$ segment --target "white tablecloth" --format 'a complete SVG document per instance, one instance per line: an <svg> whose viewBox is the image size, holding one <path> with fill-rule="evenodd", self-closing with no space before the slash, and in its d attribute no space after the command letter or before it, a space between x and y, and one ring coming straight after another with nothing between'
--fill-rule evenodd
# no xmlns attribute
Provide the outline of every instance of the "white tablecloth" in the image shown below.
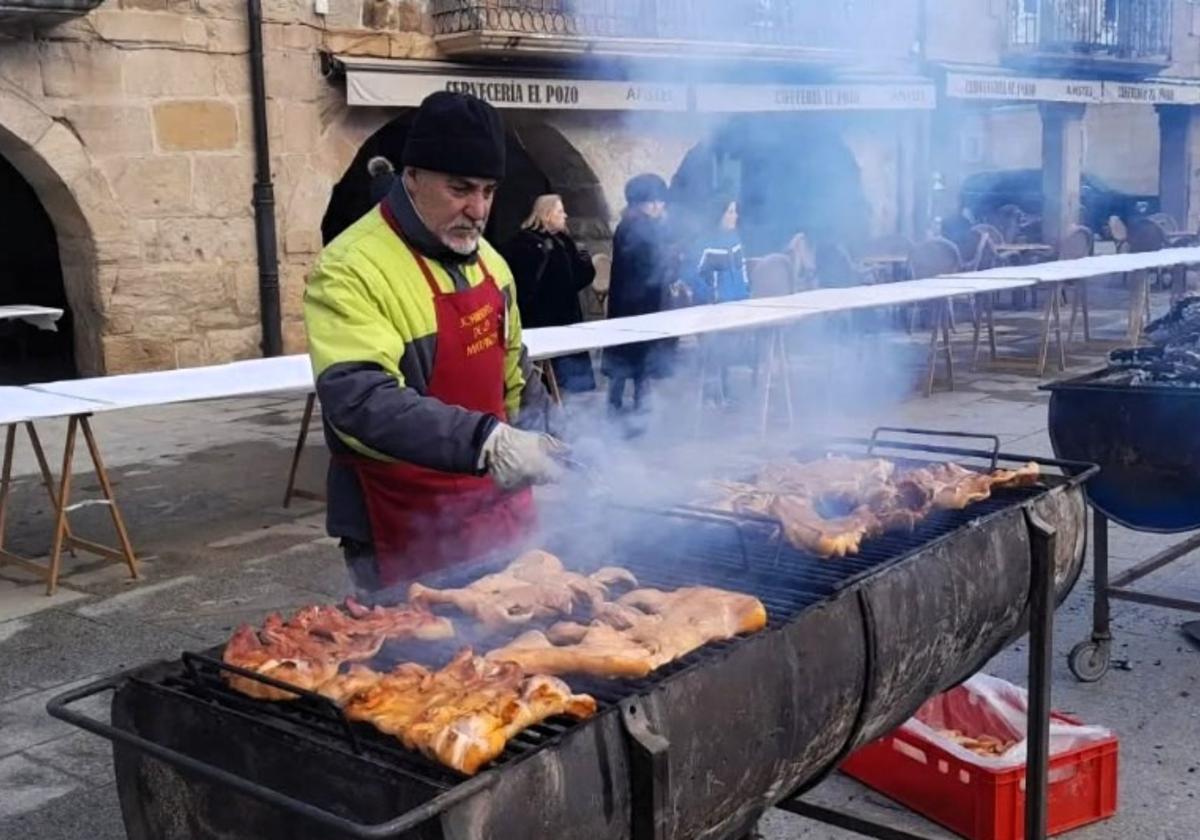
<svg viewBox="0 0 1200 840"><path fill-rule="evenodd" d="M1200 247L1184 247L1141 253L1104 254L1077 259L1015 266L1002 266L979 272L953 275L954 278L1007 279L1021 278L1046 283L1055 283L1121 273L1193 263L1200 263Z"/></svg>
<svg viewBox="0 0 1200 840"><path fill-rule="evenodd" d="M113 408L127 408L285 392L310 392L313 388L313 380L309 358L303 355L244 361L221 365L165 371L43 383L30 387L40 392L99 402Z"/></svg>
<svg viewBox="0 0 1200 840"><path fill-rule="evenodd" d="M0 386L0 426L31 420L37 420L109 410L111 406L86 400L41 392L30 388L13 386Z"/></svg>
<svg viewBox="0 0 1200 840"><path fill-rule="evenodd" d="M51 331L57 331L56 322L61 319L64 313L62 309L28 305L7 305L0 307L0 321L11 320L19 320L30 324L42 330Z"/></svg>

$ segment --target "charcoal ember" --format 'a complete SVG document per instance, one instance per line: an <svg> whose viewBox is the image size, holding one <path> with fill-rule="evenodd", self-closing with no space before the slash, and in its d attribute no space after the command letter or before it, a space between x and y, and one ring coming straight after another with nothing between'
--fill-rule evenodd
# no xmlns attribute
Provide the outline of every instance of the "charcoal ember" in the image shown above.
<svg viewBox="0 0 1200 840"><path fill-rule="evenodd" d="M1167 314L1151 322L1145 329L1145 336L1157 346L1166 346L1174 343L1187 341L1200 335L1200 296L1193 295L1181 299L1175 303Z"/></svg>
<svg viewBox="0 0 1200 840"><path fill-rule="evenodd" d="M1200 387L1200 296L1190 296L1177 302L1166 315L1154 321L1147 327L1145 334L1155 345L1150 347L1114 350L1109 354L1111 371L1101 380L1108 383L1135 386L1167 385L1181 387Z"/></svg>

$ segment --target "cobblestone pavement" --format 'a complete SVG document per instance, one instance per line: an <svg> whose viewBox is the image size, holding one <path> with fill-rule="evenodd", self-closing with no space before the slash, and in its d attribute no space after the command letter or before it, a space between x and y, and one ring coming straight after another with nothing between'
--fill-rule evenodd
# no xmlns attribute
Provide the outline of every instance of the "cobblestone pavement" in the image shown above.
<svg viewBox="0 0 1200 840"><path fill-rule="evenodd" d="M0 836L102 840L124 837L107 742L48 718L44 710L47 699L89 678L220 642L241 621L257 621L268 611L339 597L346 587L338 550L324 534L322 508L309 502L280 507L285 472L303 400L266 397L100 415L94 422L142 560L143 580L130 582L120 567L69 557L60 593L53 598L15 567L0 567ZM800 431L760 444L752 432L761 418L745 373L734 372L734 392L745 400L744 409L705 415L695 440L698 388L688 375L660 388L659 414L637 458L658 463L715 465L724 457L790 443L807 432L861 433L876 423L996 432L1009 452L1047 455L1046 396L1028 375L966 371L971 327L960 314L958 388L926 399L911 396L928 345L900 334L858 366L845 360L850 351L807 343L792 377ZM1078 685L1065 669L1065 653L1088 633L1091 582L1087 573L1056 617L1053 705L1091 722L1113 727L1121 737L1121 811L1115 820L1075 832L1079 840L1195 840L1200 819L1198 778L1200 653L1179 635L1180 613L1129 604L1115 605L1116 667L1099 685ZM833 777L816 788L809 798L933 837L950 836L844 777ZM9 546L34 554L45 551L48 505L32 474L32 461L23 450L16 461L20 480L9 519ZM761 824L767 838L846 838L857 836L773 810ZM1169 538L1114 529L1111 545L1114 568L1123 568L1159 549ZM1147 589L1200 598L1200 573L1184 562L1167 568L1144 583ZM1028 353L1037 321L1028 313L1005 318L1001 344ZM989 672L1023 684L1026 652L1020 642L988 665ZM561 488L543 494L547 518L567 518L580 500ZM102 508L82 508L73 521L83 536L108 537ZM320 443L314 440L303 463L302 484L319 487L324 460ZM571 413L577 429L601 413L598 394L574 400ZM1119 311L1097 312L1099 333L1119 331ZM55 458L62 427L49 422L41 427ZM82 473L77 488L83 496L97 491L94 476ZM1071 355L1072 371L1096 363L1096 355ZM864 385L840 402L856 377Z"/></svg>

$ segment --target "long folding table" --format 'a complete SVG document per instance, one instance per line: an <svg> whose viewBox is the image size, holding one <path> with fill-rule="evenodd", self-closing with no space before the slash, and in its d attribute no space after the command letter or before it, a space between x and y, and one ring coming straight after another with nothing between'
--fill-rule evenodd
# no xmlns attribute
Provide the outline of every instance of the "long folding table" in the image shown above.
<svg viewBox="0 0 1200 840"><path fill-rule="evenodd" d="M0 387L0 425L6 432L0 499L0 562L16 562L46 577L50 594L57 584L62 550L82 549L125 562L136 577L136 558L88 418L95 412L274 393L304 393L306 404L290 467L285 505L294 497L322 498L295 486L296 472L315 410L314 383L308 357L301 355L187 369L46 383L22 388ZM557 356L665 338L676 338L732 330L760 330L771 333L782 353L782 328L801 319L865 309L928 303L935 308L927 392L932 388L939 334L946 354L947 371L953 388L953 360L950 351L950 305L953 298L988 296L999 291L1200 262L1200 246L1137 254L1118 254L876 285L814 290L783 296L680 309L648 315L526 331L525 337L532 361L542 363ZM4 516L10 495L13 451L20 426L26 429L54 509L55 526L49 564L44 566L3 550ZM95 469L120 542L119 549L81 540L72 534L68 520L75 442L82 430ZM62 472L56 488L34 423L51 418L68 419ZM975 317L975 346L978 351L982 319ZM1044 330L1041 357L1045 357L1049 332ZM987 319L991 345L995 345L993 324Z"/></svg>

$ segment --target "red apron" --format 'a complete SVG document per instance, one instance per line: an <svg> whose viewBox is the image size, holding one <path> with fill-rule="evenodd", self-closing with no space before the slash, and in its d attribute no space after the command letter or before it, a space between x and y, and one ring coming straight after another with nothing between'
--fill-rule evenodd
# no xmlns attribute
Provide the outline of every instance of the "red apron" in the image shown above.
<svg viewBox="0 0 1200 840"><path fill-rule="evenodd" d="M515 542L532 531L536 521L531 489L508 493L498 488L490 476L468 476L443 472L402 462L388 463L354 455L348 459L356 471L366 504L381 585L388 587L453 564L475 560ZM480 255L479 262L485 280L470 290L442 293L426 260L406 242L432 292L436 318L436 351L426 395L452 405L508 419L505 404L506 300ZM404 240L394 219L384 206L384 215L392 229Z"/></svg>

